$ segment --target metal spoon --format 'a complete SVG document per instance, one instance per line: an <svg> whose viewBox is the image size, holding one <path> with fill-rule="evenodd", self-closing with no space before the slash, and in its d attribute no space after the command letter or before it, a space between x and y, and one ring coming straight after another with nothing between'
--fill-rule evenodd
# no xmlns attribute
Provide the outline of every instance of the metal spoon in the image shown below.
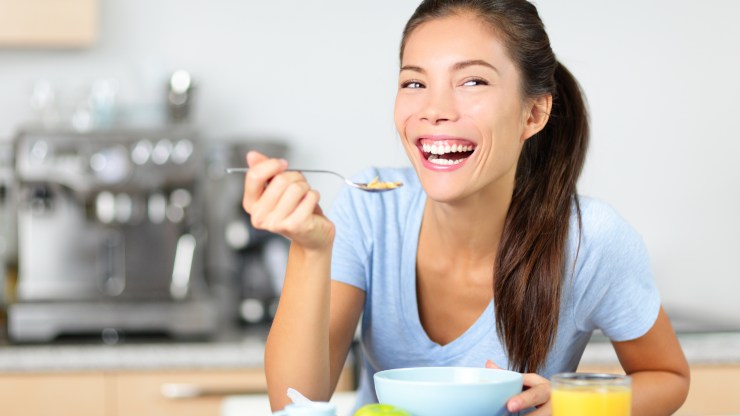
<svg viewBox="0 0 740 416"><path fill-rule="evenodd" d="M394 190L404 185L400 182L380 182L374 181L370 183L366 183L354 182L334 171L309 169L287 169L287 171L293 171L305 173L322 173L334 175L342 179L347 185L368 192L372 192L376 193ZM226 173L242 173L247 172L250 168L227 168Z"/></svg>

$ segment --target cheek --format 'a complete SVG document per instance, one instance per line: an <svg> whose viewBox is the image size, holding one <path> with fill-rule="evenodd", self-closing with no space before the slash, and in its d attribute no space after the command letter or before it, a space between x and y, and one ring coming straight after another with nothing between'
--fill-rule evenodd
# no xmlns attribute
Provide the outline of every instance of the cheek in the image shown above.
<svg viewBox="0 0 740 416"><path fill-rule="evenodd" d="M413 109L411 108L410 101L408 98L401 96L397 96L395 101L394 110L394 120L395 126L397 130L401 137L405 137L406 131L405 127L406 127L408 120L413 112Z"/></svg>
<svg viewBox="0 0 740 416"><path fill-rule="evenodd" d="M497 136L503 135L504 136L516 135L521 123L521 112L518 106L510 104L510 102L493 98L479 99L468 106L468 114L477 120L481 128L487 130Z"/></svg>

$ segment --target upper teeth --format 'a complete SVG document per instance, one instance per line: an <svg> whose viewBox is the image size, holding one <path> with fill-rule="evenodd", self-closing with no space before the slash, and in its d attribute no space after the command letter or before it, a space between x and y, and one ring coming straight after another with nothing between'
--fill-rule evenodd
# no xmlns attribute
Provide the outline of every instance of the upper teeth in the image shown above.
<svg viewBox="0 0 740 416"><path fill-rule="evenodd" d="M459 152L472 151L475 147L471 145L443 144L423 144L422 147L424 152L433 153L431 154L440 155L455 152Z"/></svg>

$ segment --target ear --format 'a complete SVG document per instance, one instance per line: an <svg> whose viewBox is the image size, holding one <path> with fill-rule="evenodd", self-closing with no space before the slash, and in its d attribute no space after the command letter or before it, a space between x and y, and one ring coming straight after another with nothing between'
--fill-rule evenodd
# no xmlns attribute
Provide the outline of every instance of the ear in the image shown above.
<svg viewBox="0 0 740 416"><path fill-rule="evenodd" d="M542 130L548 122L552 106L552 95L548 94L530 100L525 114L526 118L523 133L522 131L521 142L523 142Z"/></svg>

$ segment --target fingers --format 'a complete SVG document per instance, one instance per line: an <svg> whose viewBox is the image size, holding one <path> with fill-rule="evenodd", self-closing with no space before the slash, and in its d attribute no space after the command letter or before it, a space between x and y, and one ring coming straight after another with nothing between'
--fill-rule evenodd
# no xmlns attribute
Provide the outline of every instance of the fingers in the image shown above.
<svg viewBox="0 0 740 416"><path fill-rule="evenodd" d="M310 187L303 176L297 172L282 172L272 178L257 200L252 204L250 213L252 222L255 227L275 232L282 232L281 225L283 220L292 213L303 199L310 189Z"/></svg>
<svg viewBox="0 0 740 416"><path fill-rule="evenodd" d="M523 385L526 389L521 393L511 398L507 403L507 408L509 412L514 413L519 412L532 407L537 407L536 411L528 414L534 416L550 415L550 383L548 379L533 373L523 374ZM490 359L485 362L485 368L498 369L502 369Z"/></svg>
<svg viewBox="0 0 740 416"><path fill-rule="evenodd" d="M269 159L267 156L263 154L256 151L249 151L246 156L247 164L250 168L265 160Z"/></svg>
<svg viewBox="0 0 740 416"><path fill-rule="evenodd" d="M277 175L282 172L287 168L287 162L282 159L270 159L258 152L250 151L247 155L247 162L250 168L245 177L244 187L243 206L248 213L252 214L252 208L255 202L261 198L266 189L267 184Z"/></svg>
<svg viewBox="0 0 740 416"><path fill-rule="evenodd" d="M318 206L319 198L319 193L314 190L309 190L288 217L286 217L284 223L287 231L290 230L299 230L305 233L313 231L316 226L316 221L308 221L305 219L316 218L313 214L315 213Z"/></svg>
<svg viewBox="0 0 740 416"><path fill-rule="evenodd" d="M552 413L552 409L549 401L547 403L539 407L534 411L526 414L528 415L526 416L550 416Z"/></svg>
<svg viewBox="0 0 740 416"><path fill-rule="evenodd" d="M510 399L507 403L507 409L511 412L518 412L531 407L538 407L538 411L531 415L544 414L549 414L549 411L542 413L536 413L550 408L550 382L545 378L536 374L529 373L523 375L523 385L528 388L521 393Z"/></svg>
<svg viewBox="0 0 740 416"><path fill-rule="evenodd" d="M333 240L333 225L323 214L318 204L319 198L318 192L312 189L301 172L287 171L287 161L280 159L272 159L252 150L246 157L249 169L245 178L243 204L245 211L250 214L252 225L256 228L279 234L306 248L317 249L325 249Z"/></svg>
<svg viewBox="0 0 740 416"><path fill-rule="evenodd" d="M274 179L265 192L259 205L259 209L255 209L253 216L253 221L261 223L260 226L271 229L273 232L283 233L290 230L285 228L288 226L285 222L289 216L292 216L299 205L307 195L311 189L307 182L303 179L302 175L290 172L282 174ZM309 216L305 216L301 219L305 220Z"/></svg>

